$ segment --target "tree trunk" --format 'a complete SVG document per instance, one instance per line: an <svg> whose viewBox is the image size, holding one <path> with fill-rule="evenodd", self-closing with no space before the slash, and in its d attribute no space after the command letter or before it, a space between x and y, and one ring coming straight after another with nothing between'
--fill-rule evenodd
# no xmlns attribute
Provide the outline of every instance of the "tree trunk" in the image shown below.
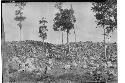
<svg viewBox="0 0 125 83"><path fill-rule="evenodd" d="M69 53L70 49L69 38L69 30L67 28L67 46L68 44L67 55Z"/></svg>
<svg viewBox="0 0 125 83"><path fill-rule="evenodd" d="M43 46L45 54L46 54L46 50L44 44L44 38L43 41ZM44 74L48 73L47 72L47 65L45 68Z"/></svg>
<svg viewBox="0 0 125 83"><path fill-rule="evenodd" d="M20 42L21 40L21 27L20 29Z"/></svg>
<svg viewBox="0 0 125 83"><path fill-rule="evenodd" d="M106 50L106 34L104 26L103 25L104 31L104 51L105 59L106 63L105 61L106 65L105 69L106 68L108 67L107 59L107 57L106 53L107 55ZM108 78L107 80L106 78L106 83L107 83Z"/></svg>
<svg viewBox="0 0 125 83"><path fill-rule="evenodd" d="M76 36L75 27L74 29L75 41L76 43Z"/></svg>
<svg viewBox="0 0 125 83"><path fill-rule="evenodd" d="M69 36L68 38L69 34L69 30L67 30L67 45L69 42Z"/></svg>
<svg viewBox="0 0 125 83"><path fill-rule="evenodd" d="M22 23L21 25L22 21L21 20L19 24L20 32L20 42L21 40L21 35ZM20 12L20 16L21 18L21 14ZM21 9L20 10L21 12Z"/></svg>
<svg viewBox="0 0 125 83"><path fill-rule="evenodd" d="M44 41L44 38L43 40L43 47L45 53Z"/></svg>
<svg viewBox="0 0 125 83"><path fill-rule="evenodd" d="M107 59L106 52L106 39L105 41L106 37L105 39L106 34L105 31L105 27L104 29L104 51L105 59Z"/></svg>
<svg viewBox="0 0 125 83"><path fill-rule="evenodd" d="M63 43L63 30L62 32L62 45Z"/></svg>

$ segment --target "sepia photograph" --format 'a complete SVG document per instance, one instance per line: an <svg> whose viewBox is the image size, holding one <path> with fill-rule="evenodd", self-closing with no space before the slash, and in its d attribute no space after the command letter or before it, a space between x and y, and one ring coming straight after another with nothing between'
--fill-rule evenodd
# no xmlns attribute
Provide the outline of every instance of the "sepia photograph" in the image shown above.
<svg viewBox="0 0 125 83"><path fill-rule="evenodd" d="M1 47L2 69L2 83L118 83L118 62L117 56L118 58L117 51L117 0L106 0L102 2L70 2L46 2L22 0L2 0L1 3Z"/></svg>

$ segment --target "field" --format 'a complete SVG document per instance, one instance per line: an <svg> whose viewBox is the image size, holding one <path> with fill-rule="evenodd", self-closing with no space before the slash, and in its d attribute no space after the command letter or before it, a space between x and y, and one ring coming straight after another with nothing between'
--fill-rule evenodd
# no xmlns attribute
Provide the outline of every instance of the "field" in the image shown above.
<svg viewBox="0 0 125 83"><path fill-rule="evenodd" d="M86 83L91 81L93 82L100 81L98 82L103 82L108 81L108 83L117 83L117 44L115 43L108 43L106 44L107 48L106 52L107 57L104 56L104 44L101 42L93 42L89 41L85 42L70 42L70 44L69 45L65 44L61 45L57 45L49 43L43 43L39 41L34 41L26 40L28 41L15 42L17 41L10 42L6 42L6 45L4 49L2 49L3 55L3 62L9 65L4 67L4 70L9 69L7 74L9 77L9 81L13 83L18 83L22 82L24 83L26 80L26 83L30 82L37 83Z"/></svg>

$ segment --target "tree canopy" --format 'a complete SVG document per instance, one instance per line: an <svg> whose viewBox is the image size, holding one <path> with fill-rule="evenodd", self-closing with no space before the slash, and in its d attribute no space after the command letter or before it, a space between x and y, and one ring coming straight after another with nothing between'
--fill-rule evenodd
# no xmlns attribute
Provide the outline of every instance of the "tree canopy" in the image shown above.
<svg viewBox="0 0 125 83"><path fill-rule="evenodd" d="M74 10L72 8L70 9L60 9L60 12L56 13L56 15L53 21L54 21L53 27L54 31L61 31L59 30L64 31L68 32L67 33L67 38L69 33L69 31L72 29L74 29L74 24L76 21L76 19L74 15L72 14L74 14ZM67 44L68 42L68 38L67 39Z"/></svg>
<svg viewBox="0 0 125 83"><path fill-rule="evenodd" d="M73 13L71 9L61 9L62 12L61 13L57 13L56 16L53 21L54 21L53 29L56 31L58 31L60 29L64 30L62 31L68 30L68 31L73 28L74 28L74 26L73 22L77 21L74 19L76 18L72 19L74 16L72 15Z"/></svg>
<svg viewBox="0 0 125 83"><path fill-rule="evenodd" d="M92 3L93 7L92 8L93 12L95 12L95 16L97 20L96 23L97 21L97 26L100 27L102 27L106 29L106 35L110 34L109 33L114 31L117 27L117 0L108 0L104 2L96 3L97 2Z"/></svg>

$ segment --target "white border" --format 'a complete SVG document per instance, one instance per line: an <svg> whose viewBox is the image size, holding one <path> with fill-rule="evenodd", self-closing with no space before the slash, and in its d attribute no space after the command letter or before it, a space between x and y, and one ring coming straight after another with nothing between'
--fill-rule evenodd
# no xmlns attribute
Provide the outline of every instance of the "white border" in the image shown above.
<svg viewBox="0 0 125 83"><path fill-rule="evenodd" d="M118 21L117 19L118 25L118 30L117 28L118 32L118 83L124 83L125 79L125 62L124 64L125 60L125 1L124 0L120 1L122 0L116 0L118 1L117 6L118 6L117 9L118 13L117 11L118 17Z"/></svg>

